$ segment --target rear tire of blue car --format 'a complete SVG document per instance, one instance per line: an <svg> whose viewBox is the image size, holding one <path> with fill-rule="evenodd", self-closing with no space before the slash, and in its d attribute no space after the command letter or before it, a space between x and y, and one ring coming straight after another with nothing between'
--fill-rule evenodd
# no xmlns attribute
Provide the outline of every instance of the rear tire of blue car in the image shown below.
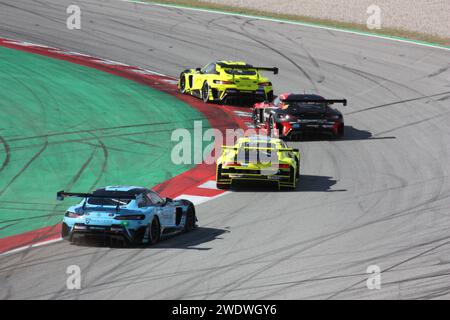
<svg viewBox="0 0 450 320"><path fill-rule="evenodd" d="M150 226L150 230L149 235L150 235L149 244L152 245L153 245L159 242L161 234L161 230L159 220L157 217L154 217Z"/></svg>
<svg viewBox="0 0 450 320"><path fill-rule="evenodd" d="M61 237L64 239L68 239L70 235L70 229L67 224L63 222L62 225L61 233Z"/></svg>
<svg viewBox="0 0 450 320"><path fill-rule="evenodd" d="M186 213L186 219L185 228L185 232L187 232L191 231L195 228L196 218L195 211L193 207L189 207Z"/></svg>

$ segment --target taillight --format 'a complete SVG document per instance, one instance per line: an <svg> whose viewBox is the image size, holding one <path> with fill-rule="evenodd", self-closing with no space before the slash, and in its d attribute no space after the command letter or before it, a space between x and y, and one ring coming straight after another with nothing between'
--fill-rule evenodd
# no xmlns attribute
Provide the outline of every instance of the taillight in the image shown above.
<svg viewBox="0 0 450 320"><path fill-rule="evenodd" d="M68 211L65 213L65 217L73 218L77 218L81 216L80 215L76 213Z"/></svg>
<svg viewBox="0 0 450 320"><path fill-rule="evenodd" d="M232 81L218 80L214 80L213 83L218 84L223 84L221 85L226 84L234 84L234 82Z"/></svg>
<svg viewBox="0 0 450 320"><path fill-rule="evenodd" d="M288 164L279 164L279 168L282 169L289 169L290 167L290 165Z"/></svg>
<svg viewBox="0 0 450 320"><path fill-rule="evenodd" d="M145 216L143 215L120 215L115 217L116 220L144 220L145 218Z"/></svg>
<svg viewBox="0 0 450 320"><path fill-rule="evenodd" d="M259 86L272 86L272 83L270 82L263 82L259 83Z"/></svg>
<svg viewBox="0 0 450 320"><path fill-rule="evenodd" d="M241 164L237 162L226 162L225 161L224 166L241 166Z"/></svg>

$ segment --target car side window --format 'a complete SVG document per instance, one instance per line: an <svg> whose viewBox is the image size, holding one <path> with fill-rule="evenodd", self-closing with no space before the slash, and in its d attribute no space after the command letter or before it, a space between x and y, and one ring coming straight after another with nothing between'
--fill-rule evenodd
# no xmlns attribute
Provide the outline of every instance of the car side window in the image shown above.
<svg viewBox="0 0 450 320"><path fill-rule="evenodd" d="M138 199L138 203L137 201L138 207L145 207L151 205L151 203L145 194L141 194L141 195L137 197Z"/></svg>
<svg viewBox="0 0 450 320"><path fill-rule="evenodd" d="M202 73L207 74L215 74L216 72L216 65L215 63L211 63L202 69Z"/></svg>
<svg viewBox="0 0 450 320"><path fill-rule="evenodd" d="M164 201L160 196L155 193L151 192L150 191L147 195L147 196L152 204L155 205L161 205L165 202Z"/></svg>

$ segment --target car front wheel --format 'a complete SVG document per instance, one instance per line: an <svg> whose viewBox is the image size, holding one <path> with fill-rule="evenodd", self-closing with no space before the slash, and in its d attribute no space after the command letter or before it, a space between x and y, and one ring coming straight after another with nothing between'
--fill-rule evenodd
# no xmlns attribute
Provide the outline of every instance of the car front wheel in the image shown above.
<svg viewBox="0 0 450 320"><path fill-rule="evenodd" d="M194 229L195 227L196 218L194 209L192 208L194 207L189 207L186 214L185 232L188 232Z"/></svg>

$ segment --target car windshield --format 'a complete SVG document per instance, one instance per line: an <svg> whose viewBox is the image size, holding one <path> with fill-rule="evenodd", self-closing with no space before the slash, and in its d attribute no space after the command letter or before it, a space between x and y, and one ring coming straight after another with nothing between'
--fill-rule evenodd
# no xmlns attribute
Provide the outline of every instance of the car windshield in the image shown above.
<svg viewBox="0 0 450 320"><path fill-rule="evenodd" d="M242 69L230 68L226 68L224 69L225 73L232 75L249 75L251 76L256 75L256 70L252 69Z"/></svg>
<svg viewBox="0 0 450 320"><path fill-rule="evenodd" d="M133 200L129 199L124 199L121 197L134 197L134 194L130 194L129 192L111 191L105 191L101 192L95 192L92 194L104 197L102 196L106 196L109 198L88 198L87 203L92 205L111 206L118 206L116 205L123 206L127 205Z"/></svg>
<svg viewBox="0 0 450 320"><path fill-rule="evenodd" d="M319 103L315 102L314 103L296 102L286 102L288 105L287 109L290 111L295 112L306 112L323 111L325 110L327 105L323 103Z"/></svg>
<svg viewBox="0 0 450 320"><path fill-rule="evenodd" d="M237 161L241 163L275 163L278 161L278 157L277 152L271 149L249 149L243 148L238 151L237 157Z"/></svg>

